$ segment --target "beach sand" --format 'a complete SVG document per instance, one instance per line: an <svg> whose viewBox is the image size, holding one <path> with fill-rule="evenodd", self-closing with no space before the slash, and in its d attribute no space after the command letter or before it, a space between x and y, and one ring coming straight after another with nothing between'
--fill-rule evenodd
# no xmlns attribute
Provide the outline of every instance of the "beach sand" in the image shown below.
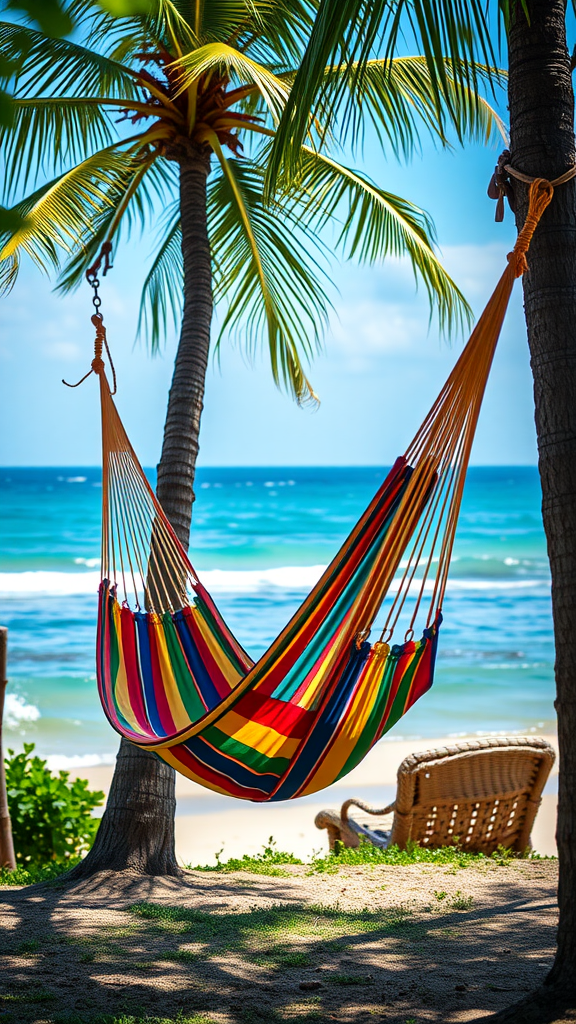
<svg viewBox="0 0 576 1024"><path fill-rule="evenodd" d="M399 764L410 753L453 745L456 739L443 737L435 739L383 740L373 748L361 764L342 780L322 792L306 798L277 804L256 804L217 795L178 774L176 783L177 805L176 832L176 849L180 863L191 866L215 863L215 852L223 850L222 859L257 853L273 835L278 849L290 852L306 860L314 850L327 850L327 834L314 826L314 819L318 811L324 808L338 809L344 800L354 795L373 806L382 806L394 800L396 788L396 775ZM543 799L532 834L532 843L536 852L548 856L556 854L555 840L558 766L556 762L545 789ZM88 779L91 787L108 791L113 771L112 765L75 769L71 775ZM557 751L557 737L545 736L548 740Z"/></svg>

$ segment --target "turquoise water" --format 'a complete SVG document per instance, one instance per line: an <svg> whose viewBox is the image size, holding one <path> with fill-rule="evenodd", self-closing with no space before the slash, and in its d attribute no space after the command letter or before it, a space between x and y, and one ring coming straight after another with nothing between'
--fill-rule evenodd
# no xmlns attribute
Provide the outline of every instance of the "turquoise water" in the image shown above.
<svg viewBox="0 0 576 1024"><path fill-rule="evenodd" d="M396 738L521 731L553 729L553 652L548 565L541 522L538 474L534 467L478 467L469 471L446 599L435 687L393 730ZM0 469L0 618L10 629L7 741L14 747L30 740L56 764L93 764L113 759L118 740L103 718L96 693L93 656L100 541L100 470L93 468ZM383 478L384 468L229 468L198 471L191 557L239 640L256 658L275 637L344 539Z"/></svg>

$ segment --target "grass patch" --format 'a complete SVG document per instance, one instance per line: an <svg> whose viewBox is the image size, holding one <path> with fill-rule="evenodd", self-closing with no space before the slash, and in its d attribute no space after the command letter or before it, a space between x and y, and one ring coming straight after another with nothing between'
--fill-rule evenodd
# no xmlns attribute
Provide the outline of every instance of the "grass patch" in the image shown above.
<svg viewBox="0 0 576 1024"><path fill-rule="evenodd" d="M223 848L215 854L216 865L195 865L189 864L184 866L189 870L208 872L228 873L242 871L256 874L280 877L286 877L290 873L282 869L281 865L302 865L303 861L291 853L277 850L275 839L271 836L261 852L254 855L245 854L240 858L231 858L226 861L221 860Z"/></svg>
<svg viewBox="0 0 576 1024"><path fill-rule="evenodd" d="M472 896L465 896L459 891L457 891L450 901L450 905L454 910L463 911L469 910L473 907L474 900Z"/></svg>
<svg viewBox="0 0 576 1024"><path fill-rule="evenodd" d="M0 993L0 1004L3 1003L46 1003L56 1001L56 995L43 989L33 989L23 993Z"/></svg>
<svg viewBox="0 0 576 1024"><path fill-rule="evenodd" d="M337 841L335 850L323 855L315 855L309 863L309 874L320 873L335 873L339 867L361 865L375 866L379 865L406 866L414 864L429 864L454 868L464 868L483 865L505 866L520 858L510 850L500 847L490 856L480 853L468 852L457 845L441 847L436 849L424 847L416 843L408 843L407 848L401 851L396 844L384 850L374 846L366 840L362 839L358 848L349 848ZM551 859L532 852L524 859L533 860Z"/></svg>
<svg viewBox="0 0 576 1024"><path fill-rule="evenodd" d="M200 953L189 949L177 949L175 950L170 950L160 953L158 957L159 961L172 961L188 963L198 961L201 957Z"/></svg>
<svg viewBox="0 0 576 1024"><path fill-rule="evenodd" d="M12 951L13 954L22 956L33 955L40 949L41 943L37 940L29 940L23 942Z"/></svg>
<svg viewBox="0 0 576 1024"><path fill-rule="evenodd" d="M293 908L282 905L265 909L255 907L243 913L214 914L195 909L142 902L133 905L129 910L155 931L188 937L197 946L195 950L173 950L159 954L158 959L184 960L206 959L231 950L259 966L276 970L296 969L313 966L314 952L321 948L322 955L335 955L342 950L342 941L361 934L390 935L407 923L412 911L403 907L374 911L367 909L355 912L346 912L333 907L316 906ZM303 940L312 940L314 951L303 946Z"/></svg>
<svg viewBox="0 0 576 1024"><path fill-rule="evenodd" d="M477 866L506 866L520 858L510 850L500 847L490 857L480 853L469 853L457 845L432 849L410 842L404 851L395 846L382 850L373 846L367 840L361 839L359 848L354 849L345 847L340 843L336 843L336 849L325 854L317 853L306 863L290 852L278 850L274 838L270 837L267 844L256 854L222 860L223 848L215 854L216 863L209 865L184 865L187 870L228 874L238 872L279 877L290 877L290 872L284 869L289 865L301 866L307 864L309 874L323 873L332 874L337 873L340 867L355 866L405 866L415 864L429 864L447 868L449 873L454 873L459 869ZM68 861L65 867L60 863L50 863L41 867L18 868L15 872L0 869L0 885L26 885L55 882L77 863L79 859ZM557 859L530 852L524 860L553 860Z"/></svg>
<svg viewBox="0 0 576 1024"><path fill-rule="evenodd" d="M331 983L342 986L364 986L374 984L373 978L369 975L334 974L329 977Z"/></svg>
<svg viewBox="0 0 576 1024"><path fill-rule="evenodd" d="M257 961L260 966L267 966L274 967L281 970L290 969L306 968L312 966L313 961L308 952L289 948L284 944L271 948L263 953Z"/></svg>

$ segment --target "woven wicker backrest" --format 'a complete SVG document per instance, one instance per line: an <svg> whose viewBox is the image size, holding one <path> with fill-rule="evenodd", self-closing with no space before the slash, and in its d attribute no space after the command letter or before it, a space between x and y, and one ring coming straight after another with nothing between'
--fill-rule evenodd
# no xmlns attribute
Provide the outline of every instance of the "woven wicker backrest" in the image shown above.
<svg viewBox="0 0 576 1024"><path fill-rule="evenodd" d="M403 848L409 840L432 847L450 845L457 842L466 850L492 853L499 845L523 853L529 845L529 837L545 783L555 758L554 749L542 738L513 737L478 740L409 756L400 766L391 841Z"/></svg>

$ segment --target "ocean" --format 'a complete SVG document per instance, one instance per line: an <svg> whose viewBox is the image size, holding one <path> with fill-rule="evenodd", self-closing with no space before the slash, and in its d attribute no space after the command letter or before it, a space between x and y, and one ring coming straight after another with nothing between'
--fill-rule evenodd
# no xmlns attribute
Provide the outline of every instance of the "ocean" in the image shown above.
<svg viewBox="0 0 576 1024"><path fill-rule="evenodd" d="M469 470L446 598L434 687L396 726L387 739L477 736L483 734L543 732L554 730L553 646L549 572L540 513L540 491L537 470L532 467L477 467ZM101 472L96 468L12 468L0 470L0 621L9 627L9 683L5 716L5 746L17 749L32 741L54 769L112 762L119 739L105 721L96 692L94 656L100 537ZM257 658L282 628L346 536L387 472L382 468L269 468L207 468L198 470L191 547L192 562L243 646Z"/></svg>

